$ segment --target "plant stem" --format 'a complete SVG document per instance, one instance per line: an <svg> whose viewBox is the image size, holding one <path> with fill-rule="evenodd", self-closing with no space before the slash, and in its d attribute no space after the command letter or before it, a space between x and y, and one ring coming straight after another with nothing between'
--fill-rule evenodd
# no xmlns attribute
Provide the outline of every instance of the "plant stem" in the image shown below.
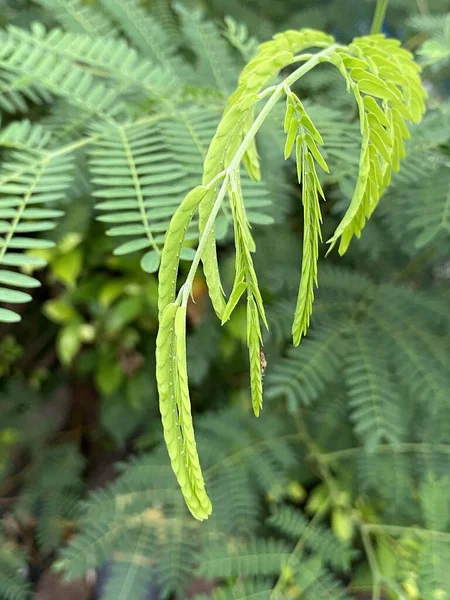
<svg viewBox="0 0 450 600"><path fill-rule="evenodd" d="M382 454L394 452L403 453L415 452L419 453L432 452L438 452L446 455L450 455L450 444L419 443L401 443L394 446L391 444L380 444L374 449L377 453ZM345 449L321 454L321 458L326 464L338 460L344 460L349 458L353 458L363 451L363 447L361 446L354 447Z"/></svg>
<svg viewBox="0 0 450 600"><path fill-rule="evenodd" d="M284 88L291 85L312 69L324 59L331 55L335 50L338 45L334 44L316 54L292 73L279 84L275 87L271 96L249 129L230 163L226 169L224 179L205 226L199 241L198 247L185 282L182 288L182 305L186 307L192 289L193 281L209 236L211 232L222 203L227 191L229 181L231 174L239 169L240 163L246 151L250 145L256 134L273 108L284 93ZM260 93L264 96L264 91Z"/></svg>
<svg viewBox="0 0 450 600"><path fill-rule="evenodd" d="M321 477L327 486L330 493L330 498L336 498L338 491L333 476L327 463L322 459L322 455L318 447L309 433L300 408L297 408L294 414L294 417L300 440L303 442L308 450L309 454L308 458L314 462L318 472L318 476Z"/></svg>
<svg viewBox="0 0 450 600"><path fill-rule="evenodd" d="M429 9L428 5L427 0L416 0L419 11L422 14L420 15L425 15L429 14Z"/></svg>
<svg viewBox="0 0 450 600"><path fill-rule="evenodd" d="M399 526L380 523L375 524L364 524L364 527L367 532L382 533L388 533L394 536L398 536L412 534L427 539L439 540L446 543L450 543L450 533L443 531L422 528L411 526Z"/></svg>
<svg viewBox="0 0 450 600"><path fill-rule="evenodd" d="M371 34L375 34L380 33L383 23L388 4L389 0L377 0L377 2L374 15L370 32Z"/></svg>
<svg viewBox="0 0 450 600"><path fill-rule="evenodd" d="M360 528L362 541L366 556L372 576L373 589L372 592L372 600L380 600L381 596L381 575L375 551L374 549L369 535L362 524L360 524Z"/></svg>
<svg viewBox="0 0 450 600"><path fill-rule="evenodd" d="M287 562L286 567L290 567L294 570L299 567L304 547L307 540L307 535L317 524L325 513L326 512L327 502L324 502L306 526L301 535ZM285 581L283 577L283 572L282 572L275 584L275 585L270 595L270 600L280 600L285 597L284 590Z"/></svg>

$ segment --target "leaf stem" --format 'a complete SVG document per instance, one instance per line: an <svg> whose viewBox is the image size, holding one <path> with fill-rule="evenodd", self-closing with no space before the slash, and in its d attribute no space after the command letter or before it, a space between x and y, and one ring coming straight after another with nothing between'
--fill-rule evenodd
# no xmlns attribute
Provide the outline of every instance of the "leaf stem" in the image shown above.
<svg viewBox="0 0 450 600"><path fill-rule="evenodd" d="M137 202L142 223L149 242L151 246L157 254L161 254L158 246L151 231L146 209L144 197L141 186L138 171L130 145L129 140L124 127L122 125L119 129L119 133L122 145L124 150L132 180L137 200Z"/></svg>
<svg viewBox="0 0 450 600"><path fill-rule="evenodd" d="M300 536L287 562L286 567L291 567L294 571L300 567L300 562L306 541L308 535L314 528L326 512L327 502L325 501L319 508L307 525ZM270 600L281 600L286 597L285 594L285 584L284 573L282 570L281 573L275 584L275 585L270 594Z"/></svg>
<svg viewBox="0 0 450 600"><path fill-rule="evenodd" d="M421 15L425 15L429 14L429 9L427 0L416 0L417 6Z"/></svg>
<svg viewBox="0 0 450 600"><path fill-rule="evenodd" d="M415 452L419 453L434 452L450 455L450 444L445 444L419 443L400 443L395 445L389 444L379 444L373 449L374 453L378 453L382 454L394 452L403 453ZM332 452L322 453L321 458L328 464L336 460L342 460L355 457L363 451L363 446L358 446Z"/></svg>
<svg viewBox="0 0 450 600"><path fill-rule="evenodd" d="M185 282L182 288L182 305L186 307L193 284L194 278L198 267L206 244L227 191L228 184L232 175L239 169L240 163L246 151L260 128L277 102L284 93L285 86L290 86L312 69L324 59L328 57L335 51L337 44L333 44L316 54L287 77L279 84L275 87L271 87L274 91L258 115L241 143L229 165L224 172L224 178L217 197L212 208L204 229L199 241L198 247ZM265 95L263 90L260 95L262 98Z"/></svg>
<svg viewBox="0 0 450 600"><path fill-rule="evenodd" d="M428 529L412 526L399 526L380 523L373 524L365 523L363 526L367 532L380 533L388 533L394 536L398 536L414 534L425 539L436 539L446 543L450 543L450 533L443 531Z"/></svg>
<svg viewBox="0 0 450 600"><path fill-rule="evenodd" d="M45 158L39 166L33 178L23 199L17 208L14 217L10 223L10 227L5 236L0 247L0 265L2 262L8 249L10 243L16 231L16 229L29 202L42 176L50 161L49 158Z"/></svg>
<svg viewBox="0 0 450 600"><path fill-rule="evenodd" d="M388 4L389 0L377 0L377 2L373 19L370 32L371 34L375 34L380 33L383 23Z"/></svg>
<svg viewBox="0 0 450 600"><path fill-rule="evenodd" d="M371 541L370 536L362 524L360 524L361 537L367 560L371 571L373 587L372 594L372 600L380 600L381 596L381 589L382 579L376 555L376 553Z"/></svg>

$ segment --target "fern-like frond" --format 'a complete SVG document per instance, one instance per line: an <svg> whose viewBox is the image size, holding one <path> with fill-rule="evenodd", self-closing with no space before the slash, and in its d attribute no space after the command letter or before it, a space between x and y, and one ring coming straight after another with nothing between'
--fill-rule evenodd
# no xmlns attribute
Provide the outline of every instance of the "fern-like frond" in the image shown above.
<svg viewBox="0 0 450 600"><path fill-rule="evenodd" d="M18 150L30 151L37 151L44 150L49 144L51 137L51 132L40 124L35 124L28 120L14 121L0 132L0 141L2 147Z"/></svg>
<svg viewBox="0 0 450 600"><path fill-rule="evenodd" d="M374 282L366 275L342 265L326 264L321 269L321 284L317 292L318 298L318 302L326 301L331 296L339 301L344 299L351 304L359 302L369 293L371 288L374 286Z"/></svg>
<svg viewBox="0 0 450 600"><path fill-rule="evenodd" d="M281 598L300 592L310 599L325 598L329 600L343 600L348 598L342 585L323 568L319 555L300 559L292 552L293 546L281 540L253 538L246 542L235 540L224 543L206 544L199 557L199 574L206 577L228 579L237 577L244 582L253 581L256 589L247 596L241 596L242 592L241 584L224 587L218 594L217 598ZM266 581L259 578L276 575L278 582L269 592ZM288 575L287 584L283 581L283 574Z"/></svg>
<svg viewBox="0 0 450 600"><path fill-rule="evenodd" d="M102 591L102 597L106 600L131 597L136 598L147 597L150 588L157 589L162 598L169 598L174 591L181 594L185 585L191 576L194 566L193 562L195 548L190 544L190 536L192 532L187 529L183 532L183 524L176 521L172 522L161 520L159 530L155 528L149 528L144 522L141 528L127 534L126 539L115 554L114 560L105 573L107 579Z"/></svg>
<svg viewBox="0 0 450 600"><path fill-rule="evenodd" d="M286 436L285 424L282 420L261 416L257 427L248 415L244 420L242 414L237 422L235 411L222 411L221 416L225 424L218 435L217 424L212 415L206 417L198 423L200 449L208 458L204 464L206 482L212 498L218 508L211 519L214 525L221 530L236 533L240 531L253 531L258 521L258 509L256 498L258 491L268 492L287 483L285 469L295 464L295 455L291 443L295 436L294 432Z"/></svg>
<svg viewBox="0 0 450 600"><path fill-rule="evenodd" d="M31 586L27 580L28 572L28 565L26 557L22 550L6 540L2 534L0 537L0 595L6 600L28 600L31 596Z"/></svg>
<svg viewBox="0 0 450 600"><path fill-rule="evenodd" d="M433 473L429 471L427 480L422 484L420 494L425 523L429 530L424 529L424 545L421 553L419 577L419 586L425 600L441 596L445 598L446 594L450 591L450 576L448 568L450 557L450 536L440 535L450 531L450 482L448 476L439 478Z"/></svg>
<svg viewBox="0 0 450 600"><path fill-rule="evenodd" d="M185 173L174 152L159 131L160 125L156 118L147 122L107 127L96 129L99 137L94 143L90 161L92 180L99 188L93 196L105 200L96 206L103 213L98 219L113 226L107 232L113 236L127 237L128 241L124 242L115 250L115 254L124 254L138 250L151 248L143 263L144 270L155 271L159 265L160 248L171 217L180 202L185 188L184 177Z"/></svg>
<svg viewBox="0 0 450 600"><path fill-rule="evenodd" d="M226 93L230 93L237 81L239 70L231 56L229 46L222 36L220 31L212 21L204 20L201 9L194 9L188 10L180 4L176 7L181 21L181 30L192 51L196 53L197 61L195 70L198 78L202 85L210 85Z"/></svg>
<svg viewBox="0 0 450 600"><path fill-rule="evenodd" d="M34 234L52 229L54 225L54 219L62 215L62 211L46 206L61 199L72 179L71 173L73 161L72 153L64 149L52 150L48 148L49 136L41 126L33 126L27 121L13 123L0 137L0 145L17 149L10 151L2 166L0 173L0 183L2 195L0 199L0 258L0 298L2 302L15 304L30 301L31 295L14 289L18 287L33 288L39 285L37 280L21 273L4 269L4 267L21 267L32 268L45 266L45 260L14 251L19 250L48 248L53 246L53 242L38 238ZM13 310L2 308L0 312L0 321L16 321L21 318Z"/></svg>
<svg viewBox="0 0 450 600"><path fill-rule="evenodd" d="M256 35L262 39L266 39L272 36L274 32L274 23L267 11L267 4L265 8L266 10L262 12L259 5L253 2L238 0L227 0L226 5L220 0L212 0L211 4L214 8L224 19L229 15L234 18L237 22L246 24L253 35Z"/></svg>
<svg viewBox="0 0 450 600"><path fill-rule="evenodd" d="M419 59L424 66L431 66L434 70L445 67L450 61L450 17L448 13L439 16L423 15L417 16L410 20L410 24L417 29L421 30L425 29L429 33L431 37L422 44L418 50Z"/></svg>
<svg viewBox="0 0 450 600"><path fill-rule="evenodd" d="M41 122L52 132L52 138L57 142L64 144L72 143L76 144L80 143L81 147L85 152L84 143L88 145L91 140L87 139L84 142L82 138L85 138L87 129L96 118L89 109L84 110L73 105L68 102L63 98L55 98L51 113L44 117ZM87 177L88 169L85 172Z"/></svg>
<svg viewBox="0 0 450 600"><path fill-rule="evenodd" d="M179 86L185 78L189 78L190 67L177 56L178 44L167 33L148 11L143 8L137 0L100 0L100 4L103 8L126 34L132 43L146 58L162 68L169 78L175 79Z"/></svg>
<svg viewBox="0 0 450 600"><path fill-rule="evenodd" d="M445 542L431 537L424 544L420 562L419 579L419 588L424 600L432 600L440 596L443 598L447 598L450 590L450 575L448 567L450 559L450 541Z"/></svg>
<svg viewBox="0 0 450 600"><path fill-rule="evenodd" d="M414 327L406 328L400 326L404 323L404 317L401 310L394 303L393 307L386 305L385 315L375 313L375 305L370 309L369 314L379 332L392 342L391 349L395 357L394 368L400 380L408 391L409 390L416 402L420 402L424 408L428 407L436 411L440 407L445 406L448 398L448 375L435 361L433 357L434 352L428 355L424 350L424 338L418 337ZM431 337L430 349L433 347L433 338ZM435 341L439 346L439 339Z"/></svg>
<svg viewBox="0 0 450 600"><path fill-rule="evenodd" d="M341 320L344 316L352 318L359 307L363 305L365 296L370 297L370 288L375 289L375 284L368 278L360 273L356 273L342 266L323 264L321 268L320 286L317 291L313 319L318 325L330 324L337 319ZM263 238L258 253L262 258L266 257L266 261L260 263L263 268L270 259L276 266L278 252L284 253L285 257L281 256L279 265L274 269L274 273L263 274L262 280L265 284L269 277L274 278L277 272L285 275L287 280L285 284L287 290L283 294L283 298L268 306L268 320L271 328L266 337L280 343L287 339L291 327L292 315L295 305L295 299L293 293L293 288L296 284L295 274L297 269L295 252L288 244L288 236L284 235L283 241L271 242L270 237L266 250L261 246L265 243ZM276 287L274 291L279 291Z"/></svg>
<svg viewBox="0 0 450 600"><path fill-rule="evenodd" d="M283 541L269 538L256 538L246 542L233 541L227 545L223 543L212 543L204 547L200 556L198 574L210 578L224 578L242 576L265 576L278 574L289 559L291 551L291 545Z"/></svg>
<svg viewBox="0 0 450 600"><path fill-rule="evenodd" d="M399 173L395 174L391 187L386 194L386 201L382 203L380 209L384 224L393 238L400 244L403 252L411 256L427 245L440 252L441 245L440 240L444 241L448 235L448 217L449 169L446 161L445 146L450 138L450 110L445 102L440 109L429 111L422 122L411 129L411 139L406 143L407 154ZM425 170L428 176L422 176Z"/></svg>
<svg viewBox="0 0 450 600"><path fill-rule="evenodd" d="M406 121L419 122L424 111L426 91L422 88L418 74L419 68L411 59L411 54L401 48L398 40L386 39L382 34L375 36L368 36L355 39L344 52L338 52L330 59L339 69L346 81L348 90L353 92L358 106L361 127L362 141L359 170L359 175L351 203L330 241L332 247L340 237L339 253L344 254L354 234L359 237L366 221L370 216L377 205L380 197L391 181L392 173L399 170L400 161L406 155L403 139L409 137ZM378 103L377 99L382 99L382 108Z"/></svg>
<svg viewBox="0 0 450 600"><path fill-rule="evenodd" d="M29 477L21 493L17 508L27 514L39 516L36 534L40 549L46 554L58 548L64 538L63 522L77 517L77 503L80 499L81 487L81 477L84 466L84 461L74 446L70 444L64 444L42 451L30 466Z"/></svg>
<svg viewBox="0 0 450 600"><path fill-rule="evenodd" d="M368 494L374 499L380 499L383 504L382 515L388 524L424 523L423 532L431 536L434 530L439 539L450 539L449 534L438 535L447 529L448 507L448 493L439 496L439 485L445 486L444 480L448 477L448 470L450 451L450 445L434 439L419 441L414 432L410 431L411 441L403 442L397 445L387 444L379 445L369 454L362 445L335 451L322 455L325 462L341 472L346 472L352 481L353 489L357 493ZM428 491L431 477L435 492L430 493L427 504L424 500L424 490ZM315 429L311 430L312 435L321 426L319 421ZM440 526L433 530L433 523ZM402 533L402 526L398 531ZM436 479L438 486L434 485ZM422 529L418 527L419 534Z"/></svg>
<svg viewBox="0 0 450 600"><path fill-rule="evenodd" d="M290 407L295 410L299 403L307 405L316 400L326 387L337 375L341 367L346 346L343 342L343 328L330 326L321 330L315 328L306 342L299 347L289 350L287 357L282 359L268 374L266 384L266 394L268 398L285 397Z"/></svg>
<svg viewBox="0 0 450 600"><path fill-rule="evenodd" d="M411 244L413 252L433 243L438 244L441 239L444 244L450 235L450 167L444 166L434 170L417 184L410 188L405 188L396 191L390 195L390 206L384 211L389 223L389 227L404 244L407 250ZM399 227L400 223L404 224L402 228Z"/></svg>
<svg viewBox="0 0 450 600"><path fill-rule="evenodd" d="M248 470L239 469L236 473L233 464L225 467L219 476L211 477L211 482L209 486L209 490L214 502L220 504L222 508L216 517L215 522L220 530L227 532L242 532L242 534L247 534L253 530L254 526L258 519L259 513L258 507L255 503L254 488L250 479ZM272 482L265 481L264 489L270 489ZM270 465L263 473L269 476L271 472ZM257 472L262 473L258 468ZM257 463L254 459L253 463Z"/></svg>
<svg viewBox="0 0 450 600"><path fill-rule="evenodd" d="M445 335L450 329L450 316L447 310L446 295L433 288L425 290L402 285L394 285L386 283L378 286L373 296L373 311L385 304L383 316L391 321L392 325L403 323L406 332L414 327L426 330L422 325L426 325L429 334Z"/></svg>
<svg viewBox="0 0 450 600"><path fill-rule="evenodd" d="M150 4L150 14L163 29L169 39L171 39L173 44L178 44L179 28L179 24L172 6L172 3L165 0L152 0Z"/></svg>
<svg viewBox="0 0 450 600"><path fill-rule="evenodd" d="M289 539L297 541L301 538L305 548L309 551L319 556L330 566L339 570L347 571L356 553L348 544L344 544L335 537L331 530L317 524L311 527L309 521L303 516L302 512L287 505L282 505L276 508L274 512L267 521L269 525L283 534Z"/></svg>
<svg viewBox="0 0 450 600"><path fill-rule="evenodd" d="M28 43L37 55L41 54L49 60L67 61L67 68L71 70L78 69L82 72L93 75L92 86L101 85L106 81L114 88L117 95L132 97L137 91L141 100L150 98L171 97L175 94L176 88L172 77L149 60L143 58L123 40L109 36L95 37L67 32L57 29L53 29L47 32L35 24L29 35L22 29L10 29L10 36L14 35L17 44ZM72 74L73 81L72 86L76 81L76 76ZM85 81L86 93L90 88ZM91 108L88 101L85 109Z"/></svg>
<svg viewBox="0 0 450 600"><path fill-rule="evenodd" d="M294 579L296 585L296 589L301 590L302 596L307 600L315 600L318 598L325 600L350 600L350 598L341 582L335 578L321 566L319 557L300 562L295 572Z"/></svg>
<svg viewBox="0 0 450 600"><path fill-rule="evenodd" d="M19 76L14 73L6 71L0 71L0 109L8 113L14 114L27 112L31 103L38 105L48 103L52 100L52 95L47 91L37 85L30 85Z"/></svg>
<svg viewBox="0 0 450 600"><path fill-rule="evenodd" d="M322 394L315 404L314 410L304 413L308 428L312 433L315 443L324 450L341 449L348 447L349 443L353 443L354 435L353 426L349 419L348 400L348 396L342 382L342 378L339 378L336 383L331 385L329 394ZM332 396L332 402L329 401Z"/></svg>
<svg viewBox="0 0 450 600"><path fill-rule="evenodd" d="M11 27L2 36L2 45L0 53L0 68L14 73L24 79L28 85L35 84L58 96L62 96L70 103L80 107L104 118L119 117L124 117L127 112L125 105L119 99L119 93L108 86L101 83L87 70L79 62L79 56L70 56L70 52L65 52L63 42L61 51L51 45L52 37L56 37L61 42L73 40L72 34L62 34L58 30L48 33L41 23L34 23L30 32L19 28ZM84 42L90 43L88 37L81 37Z"/></svg>
<svg viewBox="0 0 450 600"><path fill-rule="evenodd" d="M83 530L83 533L78 535L72 542L68 548L64 549L61 560L54 567L67 571L67 577L72 578L82 576L88 568L99 568L107 561L119 545L119 537L132 536L134 531L140 531L145 523L145 516L141 515L126 523L122 519L122 522L115 522L99 520L90 524L89 529Z"/></svg>
<svg viewBox="0 0 450 600"><path fill-rule="evenodd" d="M417 514L417 507L410 501L413 488L413 474L414 456L409 453L400 451L396 446L392 446L392 450L388 452L378 452L361 454L356 461L359 490L379 495L386 502L386 513L394 518L406 519L408 515Z"/></svg>
<svg viewBox="0 0 450 600"><path fill-rule="evenodd" d="M143 523L141 528L131 531L125 536L112 561L107 567L106 574L106 581L101 590L101 600L123 600L127 598L132 598L138 600L143 600L148 597L148 590L156 571L150 558L155 549L155 532L150 529Z"/></svg>
<svg viewBox="0 0 450 600"><path fill-rule="evenodd" d="M52 17L58 21L66 30L75 33L82 33L94 36L104 36L116 33L115 28L113 23L102 10L100 10L92 3L87 4L81 0L32 0L49 11Z"/></svg>
<svg viewBox="0 0 450 600"><path fill-rule="evenodd" d="M244 59L248 61L257 51L258 42L255 38L251 36L245 24L246 23L240 23L236 21L230 16L226 16L224 20L226 27L224 34L230 44L238 50Z"/></svg>
<svg viewBox="0 0 450 600"><path fill-rule="evenodd" d="M302 104L290 86L321 62L330 62L336 65L357 102L362 139L358 179L351 203L330 241L332 246L340 239L339 253L344 254L353 236L359 237L366 221L373 211L405 154L403 139L410 137L405 121L419 122L425 109L426 92L421 85L417 66L408 52L395 40L387 40L382 34L356 38L347 48L335 45L332 37L312 29L275 35L273 40L261 45L258 53L246 66L240 75L237 88L230 98L204 161L203 184L187 195L184 202L191 202L203 191L199 207L200 242L187 278L179 297L175 294L179 239L182 226L183 207L174 216L165 243L160 277L159 308L161 319L157 345L157 374L160 405L171 461L189 507L196 484L194 478L180 473L185 460L180 454L180 444L175 440L184 438L182 422L172 417L172 412L177 416L176 389L185 389L186 406L190 407L187 378L178 374L170 346L174 337L172 320L181 313L186 314L187 301L198 264L202 261L210 297L217 315L225 323L246 289L247 295L247 344L249 349L252 404L257 417L262 406L261 345L260 319L268 327L251 255L255 248L245 209L240 178L241 161L252 180L260 181L260 163L255 142L255 135L281 96L286 94L286 112L284 123L286 138L284 156L288 159L295 145L298 179L301 184L304 219L302 274L292 330L294 342L297 346L309 325L315 288L318 282L318 249L322 234L319 198L324 196L316 169L316 164L328 173L328 167L319 149L323 144L323 139ZM225 304L218 266L216 247L215 220L226 195L228 195L233 216L236 252L235 278L229 300ZM278 75L281 69L298 61L307 61L279 84L264 90L265 84ZM269 93L270 97L255 119L255 104ZM196 457L194 434L189 416L189 442ZM314 54L295 54L315 46L324 49ZM185 357L185 340L178 346ZM199 464L197 464L198 480L203 483ZM178 412L186 407L178 402ZM216 188L221 179L221 185L216 197ZM382 107L376 99L382 99Z"/></svg>
<svg viewBox="0 0 450 600"><path fill-rule="evenodd" d="M217 412L198 419L198 442L204 457L204 474L207 488L215 504L214 515L202 527L188 515L183 499L176 491L176 483L162 447L152 454L141 457L122 467L123 473L107 490L97 491L91 494L85 505L79 533L63 551L59 566L65 570L71 578L80 576L88 565L99 566L108 560L118 560L121 547L119 540L127 535L136 540L135 534L145 526L154 532L155 548L146 547L145 558L150 561L152 556L165 557L155 565L155 581L167 592L175 587L179 590L187 581L198 563L197 548L206 543L232 535L254 535L261 522L259 495L287 484L286 473L298 463L293 446L296 436L285 417L273 415L266 417L262 415L257 426L251 415L245 414L238 410L225 410L217 420ZM122 572L134 573L130 553L120 558Z"/></svg>
<svg viewBox="0 0 450 600"><path fill-rule="evenodd" d="M308 115L323 139L323 144L321 151L329 167L329 173L319 171L320 180L326 183L334 183L349 180L355 181L358 169L360 148L360 133L356 124L342 119L342 112L315 102L307 101L304 105Z"/></svg>
<svg viewBox="0 0 450 600"><path fill-rule="evenodd" d="M316 162L324 171L329 172L328 166L318 148L323 144L323 140L311 120L299 98L291 92L286 91L286 114L284 126L287 135L284 154L285 158L289 157L295 144L296 150L297 174L298 180L302 185L302 202L304 214L304 221L302 265L302 274L292 329L294 344L298 345L302 337L307 331L310 321L314 296L314 289L318 283L318 264L319 244L322 238L321 229L322 218L319 203L319 197L323 197L323 193L316 170Z"/></svg>
<svg viewBox="0 0 450 600"><path fill-rule="evenodd" d="M268 291L279 302L284 303L295 296L298 290L298 262L299 242L297 234L281 225L277 224L266 228L262 228L255 232L255 242L259 251L255 254L255 268L260 275L259 277L261 288ZM270 318L270 330L268 334L273 334L273 323ZM291 319L292 309L286 316ZM268 305L269 312L273 305ZM266 268L269 263L272 269ZM275 204L277 211L279 206Z"/></svg>
<svg viewBox="0 0 450 600"><path fill-rule="evenodd" d="M271 579L257 578L259 579L245 580L239 580L224 587L217 587L212 591L212 595L205 596L204 594L194 596L194 600L270 600L273 587Z"/></svg>
<svg viewBox="0 0 450 600"><path fill-rule="evenodd" d="M402 440L404 429L404 417L399 409L400 401L399 392L389 368L391 356L384 353L384 349L373 330L364 328L360 323L353 331L351 335L352 341L347 351L344 376L348 390L351 413L351 418L354 424L356 434L363 441L365 448L369 451L374 449L376 445L385 441L395 444Z"/></svg>
<svg viewBox="0 0 450 600"><path fill-rule="evenodd" d="M295 456L290 446L291 439L286 434L285 426L281 420L275 419L262 420L263 432L255 426L250 416L245 416L234 411L227 411L222 414L224 420L234 424L235 428L225 427L217 431L217 422L212 415L199 421L199 440L208 457L205 466L205 476L212 494L217 500L217 509L213 522L220 523L228 529L233 529L233 522L236 522L236 531L240 531L244 523L240 516L252 516L244 526L255 527L257 523L257 496L260 485L264 485L266 490L284 478L281 472L289 465L295 464ZM114 495L108 500L103 493L90 502L86 518L98 521L114 521L124 515L142 511L147 507L162 502L172 504L174 500L181 501L173 492L175 483L163 456L159 455L157 463L154 458L146 457L136 462L112 488ZM235 489L234 496L236 509L235 518L230 511L229 495L224 492ZM252 504L251 515L247 514L244 507ZM239 415L240 427L236 428L236 415ZM147 477L152 472L151 481ZM240 484L247 483L245 488ZM255 445L255 435L258 441ZM134 490L131 494L126 491ZM228 522L230 515L233 519Z"/></svg>
<svg viewBox="0 0 450 600"><path fill-rule="evenodd" d="M147 455L130 464L124 474L111 484L108 489L92 492L85 503L77 535L61 553L57 568L64 570L70 579L80 577L88 567L101 567L111 560L118 563L117 569L127 573L131 587L136 576L139 580L143 574L141 570L136 571L135 559L147 568L147 582L153 577L148 568L153 563L155 583L167 590L175 581L180 587L182 579L185 583L195 564L195 549L198 542L198 524L189 517L182 500L174 495L175 482L168 464L164 464L158 455ZM154 557L171 552L176 556L182 554L188 558L185 563L154 563ZM139 540L139 534L144 530L144 537Z"/></svg>
<svg viewBox="0 0 450 600"><path fill-rule="evenodd" d="M448 477L438 477L430 471L428 477L423 483L421 489L421 502L426 525L431 529L444 531L450 527L450 483Z"/></svg>
<svg viewBox="0 0 450 600"><path fill-rule="evenodd" d="M184 167L189 177L186 181L185 194L194 186L202 169L203 162L207 152L210 141L216 130L220 117L220 108L180 105L161 124L161 129L170 147L177 148L177 157Z"/></svg>
<svg viewBox="0 0 450 600"><path fill-rule="evenodd" d="M392 185L387 194L395 200L395 196L405 187L412 189L414 185L422 182L424 169L430 174L434 174L437 169L445 165L445 155L442 151L450 137L450 105L445 102L438 109L430 110L424 115L424 119L411 127L411 138L405 141L405 146L407 153L403 161L401 170L393 175ZM388 209L391 199L384 208Z"/></svg>
<svg viewBox="0 0 450 600"><path fill-rule="evenodd" d="M177 106L175 111L171 113L169 118L163 120L160 127L169 147L177 149L177 158L183 166L186 172L185 185L185 194L194 186L201 172L208 149L209 144L217 128L220 118L220 111L213 107ZM273 220L270 213L272 208L271 195L265 183L252 181L247 174L243 171L241 181L246 212L249 222L253 224L271 224ZM219 240L224 238L232 223L232 217L230 208L223 205L217 221L218 236Z"/></svg>

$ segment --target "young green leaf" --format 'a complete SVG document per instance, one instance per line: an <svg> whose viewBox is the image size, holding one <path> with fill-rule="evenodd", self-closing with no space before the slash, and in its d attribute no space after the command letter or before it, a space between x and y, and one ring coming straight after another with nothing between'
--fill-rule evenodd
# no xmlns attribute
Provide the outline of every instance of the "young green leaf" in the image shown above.
<svg viewBox="0 0 450 600"><path fill-rule="evenodd" d="M180 258L181 247L189 224L196 209L209 190L204 186L198 186L186 195L186 196L174 214L169 225L166 235L165 242L161 256L161 264L159 272L158 303L159 314L161 315L166 306L175 299L176 283ZM152 258L154 266L156 260Z"/></svg>
<svg viewBox="0 0 450 600"><path fill-rule="evenodd" d="M191 449L193 441L188 423L187 429L183 431L183 426L186 422L186 411L188 407L181 405L187 400L183 397L184 391L180 385L177 355L177 343L175 329L176 316L179 306L175 303L171 303L166 306L161 316L156 345L156 374L159 396L159 402L165 440L173 469L189 509L196 518L203 519L207 517L210 511L206 493L202 494L197 472L193 473L189 471L189 461L186 455L186 443ZM187 438L183 437L187 432Z"/></svg>
<svg viewBox="0 0 450 600"><path fill-rule="evenodd" d="M181 435L183 448L181 460L185 461L190 484L193 495L185 495L186 502L193 515L200 520L207 518L211 512L211 503L206 491L198 455L191 414L191 406L189 394L186 358L186 308L182 306L176 312L174 329L175 335L175 343L177 378L176 393Z"/></svg>
<svg viewBox="0 0 450 600"><path fill-rule="evenodd" d="M318 258L318 247L321 236L320 230L321 218L317 189L315 179L312 175L313 164L311 159L309 168L305 157L304 168L308 171L303 179L302 198L304 213L304 222L302 268L301 279L297 302L292 329L294 345L298 345L308 329L312 312L312 308L314 297L314 286L318 284L318 272L317 268Z"/></svg>
<svg viewBox="0 0 450 600"><path fill-rule="evenodd" d="M250 376L252 405L255 416L259 416L262 406L263 399L262 388L261 349L261 334L258 310L253 298L250 294L247 301L247 343L249 351Z"/></svg>
<svg viewBox="0 0 450 600"><path fill-rule="evenodd" d="M224 313L222 317L222 324L228 321L232 313L240 299L242 295L247 288L247 284L243 281L239 282L233 289L226 306Z"/></svg>

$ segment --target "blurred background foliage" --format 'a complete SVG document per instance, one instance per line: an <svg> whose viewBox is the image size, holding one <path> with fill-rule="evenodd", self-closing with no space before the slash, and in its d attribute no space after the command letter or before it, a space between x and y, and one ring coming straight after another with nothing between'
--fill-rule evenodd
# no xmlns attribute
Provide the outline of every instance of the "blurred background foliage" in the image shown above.
<svg viewBox="0 0 450 600"><path fill-rule="evenodd" d="M154 373L154 352L157 323L157 277L153 254L111 227L126 223L125 214L96 211L97 200L107 198L107 173L99 173L104 148L75 152L71 182L57 203L63 214L45 237L55 244L32 247L19 267L39 282L29 303L3 305L22 319L0 327L0 512L0 598L180 599L358 599L445 600L450 597L450 383L449 357L450 111L450 19L447 0L390 0L384 28L386 35L399 37L422 65L429 109L422 124L413 127L406 160L360 239L354 242L343 260L332 254L322 261L311 332L299 348L291 349L290 324L300 271L302 220L294 165L282 160L283 137L278 114L268 122L258 141L265 177L263 187L249 188L246 197L257 243L256 263L271 328L266 338L265 406L260 419L252 417L245 347L244 311L239 309L222 329L212 313L202 277L198 277L189 311L188 364L200 454L214 508L213 518L200 525L187 514L163 448ZM202 158L228 94L258 43L285 29L311 27L324 30L343 42L368 33L376 3L372 0L187 0L175 4L167 0L1 0L0 107L2 112L1 151L5 168L21 154L50 134L52 147L74 144L112 123L73 91L54 88L48 64L27 72L26 48L19 66L8 63L8 46L30 43L35 22L102 42L106 48L125 40L142 57L164 68L157 81L125 67L107 67L105 58L83 62L83 53L64 49L64 59L84 68L116 95L112 107L125 106L129 119L170 114L150 131L147 152L170 164L173 181L163 180L161 207L170 206L159 231L161 242L171 209L201 177ZM302 79L297 91L324 140L330 172L322 178L328 202L323 206L325 229L331 233L350 198L358 163L359 137L354 108L337 73L324 66ZM225 281L230 285L233 245L225 212L219 216L220 259ZM182 268L187 269L195 234L184 250ZM41 44L51 56L51 40ZM156 97L145 89L159 86Z"/></svg>

